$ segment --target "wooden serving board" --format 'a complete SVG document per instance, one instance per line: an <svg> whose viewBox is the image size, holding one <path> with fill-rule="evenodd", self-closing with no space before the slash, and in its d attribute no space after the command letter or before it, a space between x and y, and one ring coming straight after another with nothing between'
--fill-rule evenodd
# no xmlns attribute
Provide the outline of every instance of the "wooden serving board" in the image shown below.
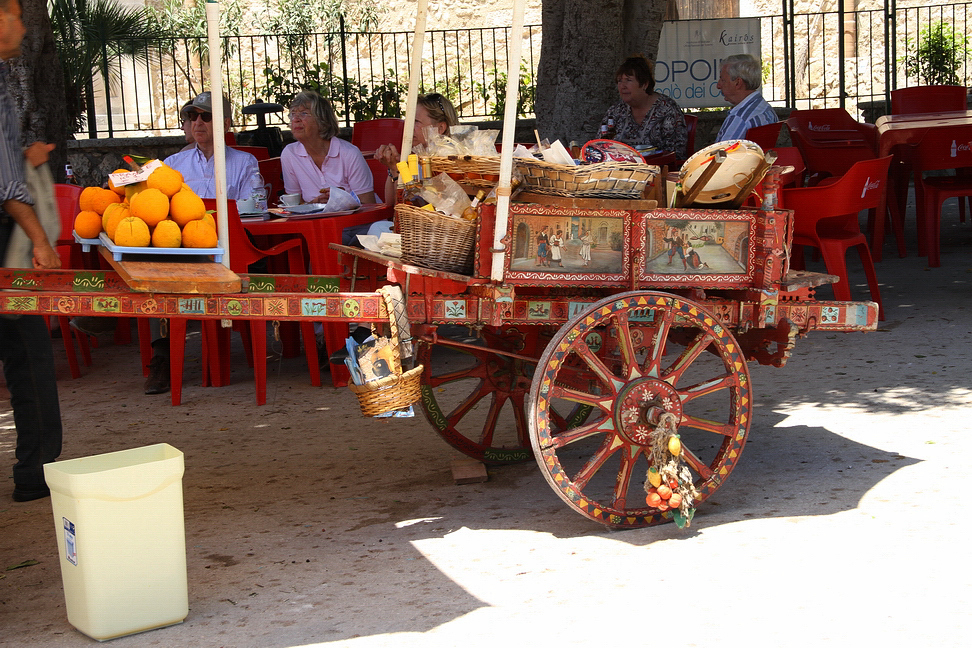
<svg viewBox="0 0 972 648"><path fill-rule="evenodd" d="M202 259L193 259L185 257L147 256L137 260L123 259L116 262L111 252L102 247L101 254L134 292L201 294L228 294L242 292L242 283L240 277L221 264Z"/></svg>

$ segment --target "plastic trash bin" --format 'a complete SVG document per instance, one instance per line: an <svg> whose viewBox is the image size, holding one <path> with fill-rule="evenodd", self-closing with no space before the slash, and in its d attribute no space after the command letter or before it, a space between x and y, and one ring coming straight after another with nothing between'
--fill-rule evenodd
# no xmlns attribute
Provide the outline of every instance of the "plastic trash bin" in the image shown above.
<svg viewBox="0 0 972 648"><path fill-rule="evenodd" d="M68 619L73 626L94 639L103 640L183 622L188 613L187 575L182 487L184 460L182 452L165 443L140 448L45 464L45 477L50 489Z"/></svg>

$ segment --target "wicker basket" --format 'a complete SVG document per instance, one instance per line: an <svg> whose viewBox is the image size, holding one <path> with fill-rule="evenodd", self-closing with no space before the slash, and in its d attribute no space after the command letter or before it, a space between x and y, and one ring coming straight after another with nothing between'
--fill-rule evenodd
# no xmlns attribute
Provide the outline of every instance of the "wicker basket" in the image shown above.
<svg viewBox="0 0 972 648"><path fill-rule="evenodd" d="M362 414L366 416L373 417L410 406L421 398L420 379L425 365L420 365L400 375L394 375L360 385L349 383L348 386L357 397Z"/></svg>
<svg viewBox="0 0 972 648"><path fill-rule="evenodd" d="M407 204L397 204L395 209L402 240L402 260L407 263L438 270L468 275L472 273L477 222L449 217L439 213L421 209Z"/></svg>
<svg viewBox="0 0 972 648"><path fill-rule="evenodd" d="M609 161L585 165L564 165L522 158L514 158L515 164L524 177L525 190L543 194L576 197L628 198L633 199L640 198L646 186L659 171L658 167L641 163Z"/></svg>
<svg viewBox="0 0 972 648"><path fill-rule="evenodd" d="M363 415L373 417L410 406L421 398L420 380L425 366L421 364L399 375L392 375L360 385L349 382L348 387L356 396ZM400 334L392 298L386 293L382 292L389 316L389 324L395 368L401 368Z"/></svg>
<svg viewBox="0 0 972 648"><path fill-rule="evenodd" d="M441 157L433 156L429 158L433 174L445 173L458 182L474 186L478 188L492 188L499 183L500 156L491 157L473 156L466 156L453 156Z"/></svg>

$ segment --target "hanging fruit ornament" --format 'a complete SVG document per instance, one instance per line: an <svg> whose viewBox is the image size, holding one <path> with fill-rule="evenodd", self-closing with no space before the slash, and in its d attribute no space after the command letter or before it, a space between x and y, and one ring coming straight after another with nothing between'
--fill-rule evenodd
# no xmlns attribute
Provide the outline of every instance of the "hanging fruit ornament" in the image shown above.
<svg viewBox="0 0 972 648"><path fill-rule="evenodd" d="M648 480L652 487L658 487L661 483L661 476L656 467L654 466L649 468L647 476Z"/></svg>
<svg viewBox="0 0 972 648"><path fill-rule="evenodd" d="M681 443L680 439L678 435L672 435L668 440L668 444L667 446L670 453L676 457L679 457L681 452Z"/></svg>

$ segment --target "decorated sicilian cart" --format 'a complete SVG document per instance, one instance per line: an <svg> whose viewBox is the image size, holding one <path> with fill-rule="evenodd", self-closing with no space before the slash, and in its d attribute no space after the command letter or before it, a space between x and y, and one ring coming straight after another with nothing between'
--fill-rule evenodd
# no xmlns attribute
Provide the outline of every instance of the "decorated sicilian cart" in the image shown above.
<svg viewBox="0 0 972 648"><path fill-rule="evenodd" d="M625 164L617 165L622 183L602 178L599 186L576 170L563 188L528 177L526 190L511 200L506 225L497 233L497 217L488 207L475 225L468 254L459 243L413 242L410 247L404 230L417 227L415 218L435 218L408 204L396 207L403 233L403 257L398 260L339 246L353 278L372 275L379 265L385 279L401 286L421 374L421 408L434 429L456 449L487 464L506 464L535 458L551 487L572 509L593 520L614 527L635 527L673 520L683 525L731 474L748 438L754 397L747 362L783 366L798 337L812 331L862 331L876 328L879 310L875 303L822 301L814 298L814 288L837 278L789 269L793 212L774 208L780 170L762 157L744 174L746 182L712 183L725 156L725 144L700 155L712 168L692 188L680 187L681 197L693 197L693 207L658 208L663 178L656 178L653 199L643 199L641 188L626 185ZM442 218L428 228L438 232L470 226ZM760 207L735 208L756 189ZM679 178L689 181L692 159ZM555 165L547 165L549 175L563 172Z"/></svg>

